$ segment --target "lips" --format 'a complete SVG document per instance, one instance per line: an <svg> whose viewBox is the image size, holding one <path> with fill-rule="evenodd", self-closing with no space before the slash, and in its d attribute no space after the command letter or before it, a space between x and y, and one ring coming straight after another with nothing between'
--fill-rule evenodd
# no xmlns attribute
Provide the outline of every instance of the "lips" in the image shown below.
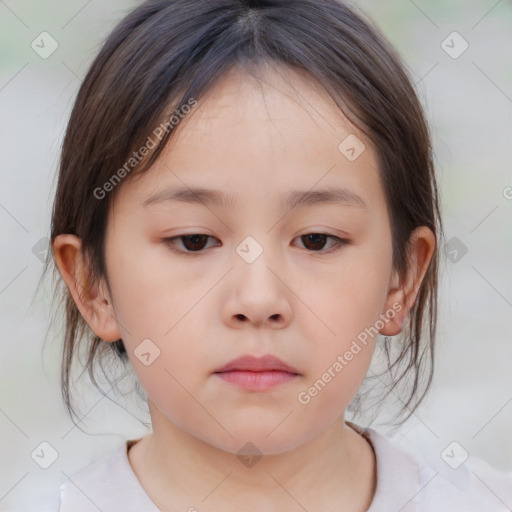
<svg viewBox="0 0 512 512"><path fill-rule="evenodd" d="M295 381L300 378L300 374L297 369L285 363L281 360L273 355L268 354L260 358L248 355L233 360L216 370L213 375L229 385L233 385L245 392L268 392L285 384Z"/></svg>
<svg viewBox="0 0 512 512"><path fill-rule="evenodd" d="M223 373L235 371L268 372L273 371L286 372L292 374L300 375L300 372L295 368L285 363L277 357L270 354L264 356L259 358L253 356L247 355L240 357L229 362L223 366L217 369L214 373Z"/></svg>

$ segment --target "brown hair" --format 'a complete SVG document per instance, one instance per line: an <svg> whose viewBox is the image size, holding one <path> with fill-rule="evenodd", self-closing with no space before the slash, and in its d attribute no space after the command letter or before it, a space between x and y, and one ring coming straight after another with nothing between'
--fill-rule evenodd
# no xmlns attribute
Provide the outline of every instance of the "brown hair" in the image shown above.
<svg viewBox="0 0 512 512"><path fill-rule="evenodd" d="M412 231L419 226L428 226L436 237L436 248L415 302L400 337L397 358L392 358L385 342L388 370L396 370L389 392L403 379L412 378L407 395L402 397L403 411L409 409L408 419L426 394L432 381L437 312L439 245L442 229L429 131L421 106L405 67L396 53L380 32L364 15L336 0L149 0L128 14L109 35L91 66L81 86L69 120L63 143L51 228L51 242L58 234L69 233L81 238L83 251L90 264L91 278L107 280L104 251L107 216L120 183L104 200L96 199L94 191L103 186L165 119L183 107L191 97L198 99L234 64L255 70L260 63L276 63L306 72L323 86L344 113L374 144L392 225L393 267L402 278L407 268L407 242ZM129 361L122 340L108 343L95 336L84 321L71 295L61 281L60 297L65 304L65 331L61 380L63 397L69 413L74 413L70 392L71 366L84 337L88 345L85 368L96 385L94 366L109 354ZM170 129L148 157L133 169L127 179L148 169L156 159L172 133ZM43 276L52 260L50 250Z"/></svg>

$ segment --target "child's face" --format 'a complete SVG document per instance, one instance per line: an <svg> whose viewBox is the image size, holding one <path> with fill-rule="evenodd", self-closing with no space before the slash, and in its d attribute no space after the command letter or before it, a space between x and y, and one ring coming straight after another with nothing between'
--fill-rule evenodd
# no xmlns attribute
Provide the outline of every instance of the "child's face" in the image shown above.
<svg viewBox="0 0 512 512"><path fill-rule="evenodd" d="M110 214L106 243L106 263L119 330L136 373L151 401L154 425L172 424L212 445L234 452L249 440L266 453L285 451L313 439L342 415L358 389L366 373L377 338L370 338L339 372L332 369L362 331L375 325L380 315L389 309L388 291L392 274L391 229L383 190L378 177L376 156L368 140L348 122L332 101L303 76L281 69L285 82L276 74L267 75L263 86L247 75L230 75L208 94L182 124L159 161L146 174L122 184ZM298 370L299 375L264 391L246 390L219 377L214 371L239 356L272 354ZM311 192L344 188L359 196L366 206L347 202L307 202L292 209L283 200L293 191ZM175 189L199 188L215 190L233 199L228 206L201 199L196 201L161 200L142 206L151 196ZM357 134L367 149L352 162L338 148L349 134ZM147 367L133 353L144 339L151 339L161 354ZM350 241L336 248L334 238L304 238L304 234L323 233ZM208 235L194 240L176 238L172 246L162 239L194 234ZM324 380L316 394L307 390L318 380ZM335 377L324 377L330 368Z"/></svg>

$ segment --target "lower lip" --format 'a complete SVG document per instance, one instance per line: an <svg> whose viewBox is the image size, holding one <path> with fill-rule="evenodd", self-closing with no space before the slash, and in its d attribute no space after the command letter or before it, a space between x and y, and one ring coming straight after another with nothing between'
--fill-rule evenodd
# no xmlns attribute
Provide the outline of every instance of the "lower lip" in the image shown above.
<svg viewBox="0 0 512 512"><path fill-rule="evenodd" d="M275 370L263 371L245 371L235 370L215 374L227 382L234 384L246 390L263 391L270 389L290 381L298 376L298 374Z"/></svg>

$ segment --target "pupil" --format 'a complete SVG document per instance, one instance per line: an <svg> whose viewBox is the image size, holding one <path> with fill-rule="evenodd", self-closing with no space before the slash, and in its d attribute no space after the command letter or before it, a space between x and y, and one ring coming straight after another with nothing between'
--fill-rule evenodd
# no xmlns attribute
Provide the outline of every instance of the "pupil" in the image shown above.
<svg viewBox="0 0 512 512"><path fill-rule="evenodd" d="M201 249L204 244L205 243L201 244L201 239L203 239L202 241L204 242L205 235L195 234L193 235L189 235L185 236L185 246L190 250L196 250ZM191 241L191 244L186 242L188 242ZM196 246L199 245L199 247Z"/></svg>
<svg viewBox="0 0 512 512"><path fill-rule="evenodd" d="M307 237L308 239L313 241L313 245L320 245L320 247L316 247L317 249L322 247L324 245L325 241L325 235L318 233L308 234Z"/></svg>

